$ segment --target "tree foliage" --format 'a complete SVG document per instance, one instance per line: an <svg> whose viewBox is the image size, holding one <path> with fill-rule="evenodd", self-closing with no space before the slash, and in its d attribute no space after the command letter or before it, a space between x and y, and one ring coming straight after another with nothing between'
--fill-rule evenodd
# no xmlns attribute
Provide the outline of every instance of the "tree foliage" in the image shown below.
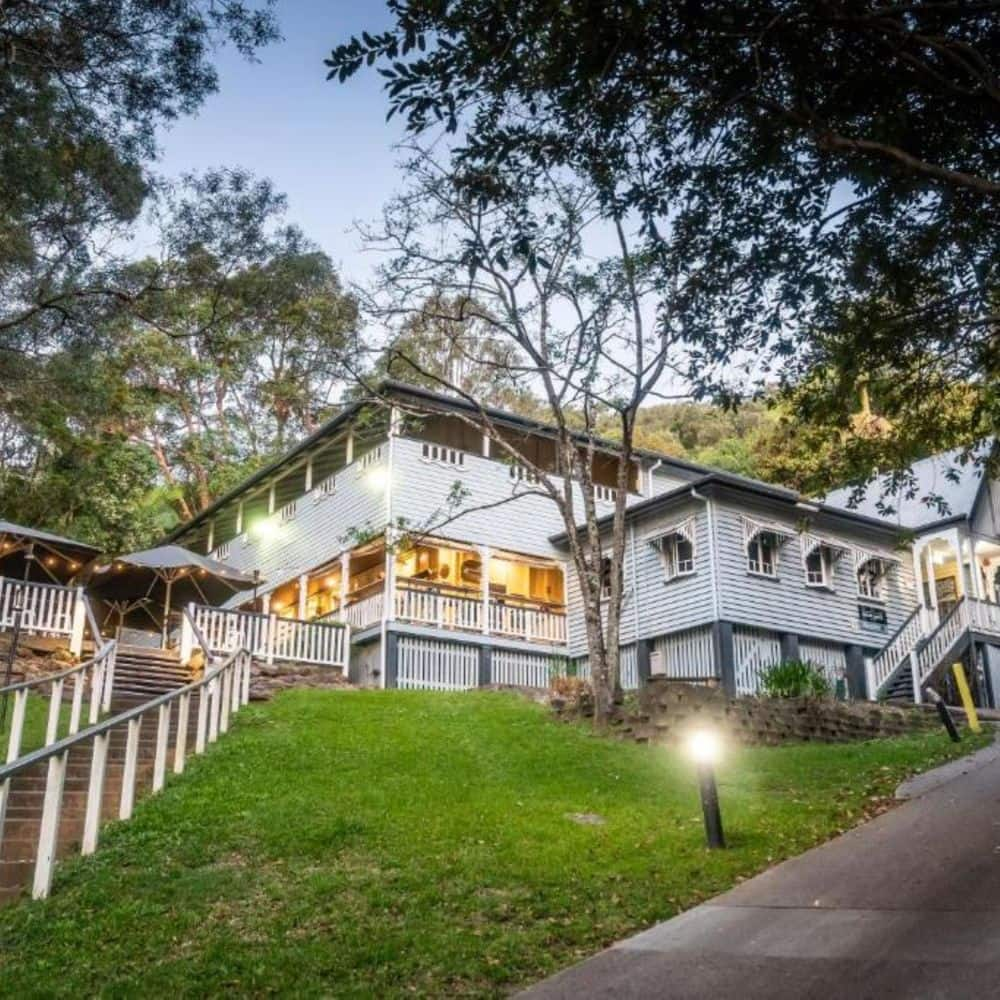
<svg viewBox="0 0 1000 1000"><path fill-rule="evenodd" d="M51 524L116 549L154 536L180 518L193 515L261 463L284 450L295 438L314 429L317 421L332 406L357 324L357 303L343 290L330 262L294 228L283 224L284 199L269 184L238 171L214 171L186 179L157 209L162 255L130 264L119 273L123 282L151 287L141 312L111 308L92 311L93 326L85 335L64 338L60 348L18 359L17 377L5 382L0 399L6 419L0 501L8 517L37 523L43 510L58 520ZM131 505L133 523L123 514Z"/></svg>
<svg viewBox="0 0 1000 1000"><path fill-rule="evenodd" d="M219 45L230 43L248 57L278 36L269 0L258 7L234 0L11 0L0 5L0 290L0 366L11 352L31 352L56 344L69 333L86 333L95 298L127 303L139 289L118 282L115 268L109 266L109 246L122 228L136 219L154 183L147 170L156 150L156 128L178 116L194 112L218 84L211 56Z"/></svg>
<svg viewBox="0 0 1000 1000"><path fill-rule="evenodd" d="M789 400L827 425L845 421L854 408L859 381L878 373L889 390L876 399L893 432L868 438L853 475L929 450L940 435L912 400L936 398L943 407L956 391L968 391L964 425L949 428L967 443L998 423L998 226L1000 198L1000 90L996 87L1000 31L998 3L886 5L858 0L681 3L654 0L494 3L489 0L390 0L395 23L388 31L360 35L336 47L327 63L340 81L373 64L385 79L389 113L401 115L414 135L439 127L455 132L454 158L487 198L506 198L511 188L496 185L496 173L529 177L543 169L571 169L592 181L606 210L640 219L647 253L678 286L690 351L687 373L698 392L721 400L779 377L789 387L819 377L827 390L817 399L794 393Z"/></svg>

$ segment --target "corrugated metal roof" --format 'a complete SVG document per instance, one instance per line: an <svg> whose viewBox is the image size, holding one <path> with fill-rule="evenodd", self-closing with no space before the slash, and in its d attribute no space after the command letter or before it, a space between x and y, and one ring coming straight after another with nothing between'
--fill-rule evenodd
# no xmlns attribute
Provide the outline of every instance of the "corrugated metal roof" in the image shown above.
<svg viewBox="0 0 1000 1000"><path fill-rule="evenodd" d="M980 444L968 458L966 449L958 449L932 456L914 463L910 468L912 482L904 484L895 495L887 492L891 484L891 476L878 476L863 488L857 500L853 500L855 489L846 487L831 492L822 500L826 505L907 529L918 530L942 521L969 516L972 512L983 478L982 460L986 458L994 443L992 439Z"/></svg>

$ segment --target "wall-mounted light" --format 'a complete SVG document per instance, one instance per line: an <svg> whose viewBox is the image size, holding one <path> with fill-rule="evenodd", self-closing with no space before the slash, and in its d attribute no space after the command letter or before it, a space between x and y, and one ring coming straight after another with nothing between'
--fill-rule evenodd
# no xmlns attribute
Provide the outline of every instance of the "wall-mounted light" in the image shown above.
<svg viewBox="0 0 1000 1000"><path fill-rule="evenodd" d="M263 518L253 523L250 528L250 531L253 536L261 540L265 540L275 536L280 529L279 523L271 518Z"/></svg>

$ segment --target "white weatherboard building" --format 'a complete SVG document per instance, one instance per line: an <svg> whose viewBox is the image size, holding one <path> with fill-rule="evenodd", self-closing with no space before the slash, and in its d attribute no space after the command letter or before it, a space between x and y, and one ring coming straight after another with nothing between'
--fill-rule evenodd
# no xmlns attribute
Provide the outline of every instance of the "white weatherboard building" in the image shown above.
<svg viewBox="0 0 1000 1000"><path fill-rule="evenodd" d="M586 672L586 644L580 596L568 558L561 518L551 501L534 491L527 470L491 453L491 443L460 418L464 402L398 383L383 388L398 409L366 401L351 405L277 462L253 476L170 538L246 571L259 570L262 586L232 603L273 621L343 621L351 625L351 677L361 683L403 687L464 688L490 683L541 685L571 661ZM858 697L915 696L958 658L970 667L981 702L1000 702L1000 482L983 479L978 466L968 465L954 479L949 455L929 459L913 467L919 489L891 516L880 513L875 494L851 508L846 490L818 502L789 490L644 451L631 472L622 631L624 686L635 687L650 675L717 680L733 692L755 692L763 668L789 656L812 660ZM493 423L541 468L555 469L552 429L507 413L490 412ZM610 450L594 460L599 506L611 520L616 460ZM923 495L939 495L948 506L946 516L919 501ZM406 530L415 534L410 548L391 543Z"/></svg>

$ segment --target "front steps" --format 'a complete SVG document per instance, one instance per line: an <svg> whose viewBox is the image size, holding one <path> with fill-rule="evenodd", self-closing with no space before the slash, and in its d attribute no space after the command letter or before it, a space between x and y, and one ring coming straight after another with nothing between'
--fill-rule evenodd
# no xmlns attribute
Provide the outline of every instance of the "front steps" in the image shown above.
<svg viewBox="0 0 1000 1000"><path fill-rule="evenodd" d="M112 698L114 706L127 707L149 700L184 686L192 680L191 674L187 667L182 666L175 651L157 649L148 647L123 645L119 647L116 659Z"/></svg>
<svg viewBox="0 0 1000 1000"><path fill-rule="evenodd" d="M44 800L48 763L42 762L12 777L0 847L0 903L19 897L32 884ZM181 665L175 653L142 647L122 646L118 651L113 684L112 714L121 712L184 686L191 681L190 672ZM78 853L83 834L93 746L89 741L72 748L68 757L58 834L57 857ZM117 726L110 733L101 811L102 823L118 817L124 773L127 726ZM157 727L155 715L144 717L139 736L138 761L136 771L136 800L150 789L156 751ZM177 704L172 708L168 742L168 770L172 767L177 725ZM187 724L187 746L193 749L197 728L196 698Z"/></svg>

